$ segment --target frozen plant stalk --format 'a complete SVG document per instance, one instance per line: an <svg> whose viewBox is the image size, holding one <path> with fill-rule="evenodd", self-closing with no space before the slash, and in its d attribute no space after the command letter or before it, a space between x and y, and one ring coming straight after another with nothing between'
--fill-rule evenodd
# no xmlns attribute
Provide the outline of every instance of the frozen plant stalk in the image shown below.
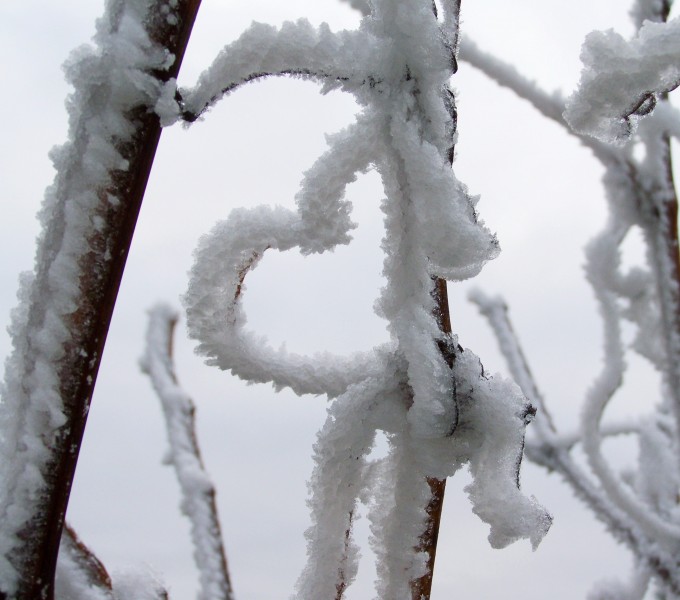
<svg viewBox="0 0 680 600"><path fill-rule="evenodd" d="M175 118L193 122L225 95L251 80L272 75L293 75L321 82L324 91L338 88L353 94L362 108L354 125L329 138L329 148L304 176L294 210L264 206L249 210L237 209L200 242L185 299L190 335L199 341L198 351L211 363L251 382L271 382L277 390L287 386L299 394L324 394L334 400L314 451L316 465L311 484L312 527L307 531L308 563L298 582L298 598L338 598L355 577L358 553L351 537L352 519L359 497L369 500L374 549L378 557L377 595L382 598L421 598L416 582L432 574L422 543L431 493L428 479L443 480L468 462L475 479L468 489L475 513L491 525L490 543L499 548L525 536L536 546L550 525L550 517L534 500L523 497L517 487L525 426L533 411L515 384L485 375L475 354L458 346L457 337L442 330L437 302L437 279L461 280L473 276L499 251L496 240L478 219L472 198L451 171L450 163L456 120L454 99L447 82L455 70L459 3L446 1L443 14L436 15L429 0L355 2L364 15L358 30L333 33L325 24L316 29L303 19L278 29L257 23L221 52L192 89L180 89ZM387 283L377 304L378 314L387 320L392 342L361 355L305 357L275 349L246 328L247 320L242 303L246 277L268 251L298 248L303 254L320 253L351 241L351 205L343 198L346 185L371 166L381 174L387 198L382 203L386 226L384 271ZM377 430L387 432L391 453L379 464L371 465L368 458Z"/></svg>
<svg viewBox="0 0 680 600"><path fill-rule="evenodd" d="M533 104L540 112L570 129L602 161L609 212L607 224L586 248L586 276L596 298L603 325L603 365L586 392L579 431L569 435L560 434L551 421L509 321L504 301L475 293L473 300L490 322L513 375L529 399L540 408L533 436L527 438L527 458L561 475L598 518L603 521L614 538L628 546L634 555L635 569L629 581L600 582L589 596L589 600L642 600L653 582L659 598L680 599L680 571L676 554L680 540L680 514L678 510L680 479L680 259L678 255L677 200L670 158L670 137L679 137L680 117L668 102L668 92L680 85L679 19L667 21L671 3L664 0L637 0L633 13L638 32L629 42L612 31L588 35L582 53L584 67L579 88L564 105L559 98L549 97L502 63L471 46L463 55L474 65ZM625 393L623 386L626 363L621 331L623 320L633 323L635 336L632 347L662 375L660 401L649 416L631 423L604 424L604 414L616 394ZM638 466L619 475L606 458L601 446L608 437L633 434L640 445ZM621 264L620 247L635 227L642 231L647 251L647 267L625 270ZM575 461L571 450L580 445L588 462L586 470Z"/></svg>
<svg viewBox="0 0 680 600"><path fill-rule="evenodd" d="M200 0L108 0L105 15L98 23L93 45L76 49L66 66L67 76L76 89L68 101L70 119L69 140L51 154L58 174L47 192L40 216L43 227L37 250L35 272L23 275L10 330L14 348L6 366L0 411L0 597L20 600L51 599L56 561L63 521L89 404L117 291L160 131L158 117L151 111L160 98L163 81L176 75Z"/></svg>

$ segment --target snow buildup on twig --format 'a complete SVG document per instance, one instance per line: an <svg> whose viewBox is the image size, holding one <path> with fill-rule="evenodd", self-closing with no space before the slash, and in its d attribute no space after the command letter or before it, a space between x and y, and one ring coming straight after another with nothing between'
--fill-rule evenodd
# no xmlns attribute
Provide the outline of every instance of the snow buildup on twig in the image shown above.
<svg viewBox="0 0 680 600"><path fill-rule="evenodd" d="M182 511L190 520L195 563L199 572L200 582L199 600L233 600L233 594L227 570L226 561L215 504L215 491L212 482L203 465L197 441L195 430L193 401L179 385L175 373L171 353L173 328L177 320L177 312L165 304L159 304L150 309L145 353L140 362L141 368L149 377L162 406L170 448L169 455L179 483L182 497L181 505Z"/></svg>
<svg viewBox="0 0 680 600"><path fill-rule="evenodd" d="M628 139L635 132L637 119L650 113L655 107L658 96L674 89L680 84L680 17L666 23L644 22L634 38L628 42L615 31L593 32L588 35L582 49L581 57L584 67L577 92L570 97L566 104L565 119L576 132L590 135L603 141L621 143Z"/></svg>
<svg viewBox="0 0 680 600"><path fill-rule="evenodd" d="M55 577L55 597L59 600L120 600L114 595L108 574L102 564L82 542L69 525L65 524L61 539Z"/></svg>
<svg viewBox="0 0 680 600"><path fill-rule="evenodd" d="M357 30L332 33L325 24L315 30L304 20L278 29L257 23L220 53L193 89L180 89L185 118L190 121L239 85L267 75L305 76L354 94L362 108L354 125L329 138L329 150L304 174L295 210L267 206L235 211L200 241L185 298L189 331L208 362L251 382L271 382L277 390L287 386L299 394L323 394L336 399L316 444L310 503L313 524L307 533L309 562L298 583L299 598L332 597L352 581L356 568L356 550L351 538L351 524L357 499L381 496L371 511L373 543L378 555L379 597L404 597L410 581L424 574L425 552L417 551L424 528L429 490L426 478L450 476L463 463L470 462L476 480L469 490L476 514L491 524L491 542L498 548L524 536L537 545L551 521L542 507L518 493L518 471L529 407L516 386L499 378L484 378L474 353L465 349L452 372L437 342L457 349L457 339L441 332L435 316L434 277L460 280L474 276L498 251L497 241L478 218L473 198L454 174L448 160L455 128L448 80L455 66L451 41L441 30L452 27L453 3L443 3L449 12L442 25L433 14L431 0L374 0ZM387 282L376 304L376 312L387 320L391 341L368 352L341 358L325 354L308 357L270 348L266 339L248 330L243 303L247 275L269 251L298 250L304 254L325 252L351 240L351 205L344 197L345 187L370 166L380 173L386 196L381 206L385 215L384 272ZM390 453L380 468L372 469L367 459L377 429L389 433Z"/></svg>
<svg viewBox="0 0 680 600"><path fill-rule="evenodd" d="M53 185L48 189L39 215L43 228L38 244L35 273L22 275L16 308L9 328L14 349L5 366L5 381L1 388L0 425L0 587L11 594L16 582L16 572L9 559L14 549L20 546L16 534L39 509L39 491L44 484L42 471L49 458L57 432L65 423L61 398L59 366L76 333L71 317L79 305L80 258L90 251L88 240L102 210L102 203L115 203L121 200L103 192L111 183L111 172L128 168L115 146L129 140L134 132L134 124L127 119L128 111L139 106L154 106L159 89L156 79L149 74L150 70L167 68L174 59L166 50L153 44L142 26L149 3L144 0L109 0L104 17L98 21L94 44L77 48L65 64L66 77L75 89L67 101L69 116L69 140L50 154L57 172Z"/></svg>
<svg viewBox="0 0 680 600"><path fill-rule="evenodd" d="M150 567L136 567L113 573L113 587L116 600L169 600L169 596L166 588L157 574L152 571Z"/></svg>

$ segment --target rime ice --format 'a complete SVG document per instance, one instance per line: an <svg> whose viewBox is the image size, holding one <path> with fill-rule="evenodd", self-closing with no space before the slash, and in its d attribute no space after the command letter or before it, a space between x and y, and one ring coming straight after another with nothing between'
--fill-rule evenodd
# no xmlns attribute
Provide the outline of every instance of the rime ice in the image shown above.
<svg viewBox="0 0 680 600"><path fill-rule="evenodd" d="M329 138L329 149L304 175L294 210L265 206L249 210L237 209L201 240L185 298L190 335L199 341L198 350L210 363L252 382L271 382L276 389L289 387L298 394L323 394L334 399L314 449L316 466L310 483L312 524L306 534L309 561L298 582L298 598L333 598L340 587L351 584L357 569L357 550L350 535L357 499L369 499L374 548L378 557L377 595L382 598L410 598L410 582L425 574L425 554L416 550L424 528L429 494L428 477L445 478L469 461L475 480L468 490L475 512L491 525L490 543L499 548L523 537L537 545L551 523L544 509L518 491L518 472L529 405L513 383L485 375L471 350L457 350L453 370L447 363L437 342L457 348L457 338L441 333L435 316L434 277L459 280L474 276L498 251L497 241L477 217L474 198L456 178L449 164L455 126L448 80L454 70L457 23L453 4L445 3L441 22L435 17L430 0L352 2L365 15L357 31L332 33L325 24L316 29L303 19L278 29L257 23L222 52L191 89L180 87L181 105L177 115L193 121L225 95L253 79L274 75L291 75L319 81L325 90L338 88L353 94L362 108L354 125ZM306 357L274 349L248 329L242 299L247 290L247 274L270 252L298 248L303 254L324 252L351 241L351 205L344 198L345 187L367 168L376 168L382 179L386 196L381 205L385 216L384 271L387 282L375 307L387 321L392 341L365 354L340 357L325 355ZM377 429L387 433L391 452L376 464L368 459Z"/></svg>
<svg viewBox="0 0 680 600"><path fill-rule="evenodd" d="M14 312L10 328L14 349L5 366L5 381L1 388L0 425L0 587L11 594L16 585L19 542L17 534L45 508L41 494L45 484L43 474L60 431L66 423L61 395L63 384L60 362L68 351L74 352L80 326L73 316L81 301L81 280L86 276L95 276L97 267L112 259L108 248L99 253L90 247L92 232L100 230L108 203L115 204L124 200L108 193L114 171L129 168L116 148L135 134L135 125L127 116L133 108L154 106L158 98L160 83L149 72L166 69L175 60L166 49L153 45L143 26L149 4L146 0L108 0L106 14L98 23L94 44L76 49L65 65L66 76L76 89L67 102L69 114L69 140L51 153L57 173L54 183L47 191L40 215L44 230L38 242L35 273L22 275L18 307ZM83 274L83 262L88 253L96 258Z"/></svg>
<svg viewBox="0 0 680 600"><path fill-rule="evenodd" d="M562 475L576 494L608 528L614 538L630 547L634 558L634 571L630 580L599 583L588 597L592 600L644 598L653 582L660 597L680 598L680 573L676 558L680 537L678 443L680 421L680 295L675 225L677 204L669 158L669 137L678 137L680 118L664 94L680 84L679 20L664 22L669 4L656 0L638 0L632 13L639 32L630 42L611 31L590 33L583 48L584 69L579 89L563 107L559 98L550 97L501 62L464 43L461 56L501 84L532 103L536 109L572 132L602 162L609 213L605 226L586 248L585 273L597 302L603 325L602 363L584 397L579 431L566 434L559 432L549 416L512 328L504 301L476 292L471 296L492 327L515 380L538 411L531 436L525 441L527 458ZM632 323L635 335L631 348L648 360L662 376L661 398L649 417L633 422L605 423L605 410L622 390L626 368L626 352L622 332L622 320ZM606 438L621 435L636 435L639 451L638 464L621 474L608 461L602 448ZM621 263L621 245L634 228L641 230L647 251L647 265L626 270ZM570 453L577 444L585 455L587 466L581 466Z"/></svg>
<svg viewBox="0 0 680 600"><path fill-rule="evenodd" d="M680 83L680 18L668 22L659 23L647 20L642 24L637 35L629 42L613 31L590 33L586 39L581 56L584 66L578 91L567 101L565 117L573 129L605 141L623 141L631 136L639 119L652 112L659 96L676 88Z"/></svg>

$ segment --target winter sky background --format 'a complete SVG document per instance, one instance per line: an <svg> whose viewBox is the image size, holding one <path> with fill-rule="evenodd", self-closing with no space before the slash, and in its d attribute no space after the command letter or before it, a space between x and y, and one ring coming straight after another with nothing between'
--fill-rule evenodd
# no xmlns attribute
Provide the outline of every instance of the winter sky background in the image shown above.
<svg viewBox="0 0 680 600"><path fill-rule="evenodd" d="M233 208L263 204L292 206L301 175L324 150L324 136L353 122L354 100L338 91L321 97L315 84L293 80L269 80L248 86L225 99L201 122L187 130L177 126L163 134L130 255L96 390L67 518L113 573L140 565L152 567L169 586L174 600L194 597L196 586L187 526L178 511L178 490L172 470L161 463L167 445L159 405L136 363L142 351L147 308L160 299L179 307L197 239ZM455 173L480 197L479 214L500 239L502 254L471 282L449 286L452 322L462 344L480 355L488 372L506 372L488 328L465 298L472 285L505 296L534 373L561 430L575 427L582 397L600 365L600 327L590 291L582 277L583 245L603 224L605 209L598 164L576 140L462 62L453 83L458 92L459 128ZM226 374L204 366L180 326L176 343L179 378L197 402L199 436L208 470L214 478L232 578L239 599L288 598L305 560L306 481L312 470L311 447L325 416L325 399L274 393L270 386L246 386ZM15 302L18 273L32 268L37 209L53 174L47 152L66 137L64 100L69 90L60 67L71 49L89 40L104 0L26 1L0 3L0 48L3 58L0 110L4 123L0 154L0 358L10 353L10 342L4 330ZM568 600L583 598L595 580L627 575L631 563L626 551L616 546L556 477L524 462L523 488L553 512L554 526L535 554L526 541L499 552L488 547L486 526L473 515L463 489L468 479L464 472L449 481L432 598L507 598ZM386 338L385 328L371 308L381 286L381 185L372 172L348 189L358 227L353 244L330 254L303 259L294 252L268 255L247 281L246 303L251 327L297 352L365 350ZM627 4L619 0L552 2L463 1L463 31L485 49L510 62L545 89L572 92L579 78L579 47L589 30L612 28L631 35ZM203 0L179 81L191 85L220 49L255 20L275 24L305 16L315 25L327 20L332 29L355 28L359 16L339 0ZM657 378L643 362L631 355L628 382L611 411L613 417L641 413L657 399ZM365 558L348 600L372 598L373 568L365 518L356 525ZM635 448L624 443L610 450L620 465L635 459ZM624 250L627 262L640 261L641 243L633 238Z"/></svg>

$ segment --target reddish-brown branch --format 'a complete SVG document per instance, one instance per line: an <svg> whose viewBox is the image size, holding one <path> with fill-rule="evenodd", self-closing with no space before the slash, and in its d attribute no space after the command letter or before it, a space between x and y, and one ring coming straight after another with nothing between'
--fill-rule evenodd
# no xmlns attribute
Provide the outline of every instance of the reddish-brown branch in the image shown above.
<svg viewBox="0 0 680 600"><path fill-rule="evenodd" d="M97 557L81 540L73 529L65 522L62 536L60 550L62 552L66 552L85 578L88 585L94 588L102 590L110 594L113 600L111 579L105 567Z"/></svg>
<svg viewBox="0 0 680 600"><path fill-rule="evenodd" d="M72 341L58 367L60 393L67 422L58 433L50 459L43 472L45 485L41 492L41 510L27 524L19 536L24 542L14 558L19 572L19 588L13 600L53 599L54 592L54 575L63 523L90 402L126 260L161 131L158 116L142 108L132 116L137 126L133 141L117 149L129 163L128 170L111 173L111 188L97 191L107 209L102 211L106 225L102 232L93 231L88 240L90 251L81 258L78 266L81 301L69 324L69 329L74 333ZM154 73L161 81L177 76L201 0L180 0L178 8L179 22L170 24L160 9L162 1L146 26L150 38L170 50L177 57L170 70ZM115 206L106 201L109 193L124 200ZM0 600L8 600L6 592L0 591Z"/></svg>
<svg viewBox="0 0 680 600"><path fill-rule="evenodd" d="M344 565L340 565L339 580L336 586L336 593L335 600L342 600L347 586L346 575ZM349 516L349 521L348 526L345 532L344 549L343 557L346 561L349 552L349 548L351 539L354 516L354 511L350 511Z"/></svg>
<svg viewBox="0 0 680 600"><path fill-rule="evenodd" d="M431 591L440 525L446 485L446 481L430 477L426 480L430 489L430 499L426 508L427 518L424 531L420 538L420 543L416 550L427 553L427 569L425 575L418 579L412 581L411 586L412 600L429 600ZM436 315L439 327L444 337L450 336L452 330L449 311L446 281L437 277L434 281L434 295L436 302ZM454 357L451 349L447 344L443 343L439 345L446 361L452 368Z"/></svg>

